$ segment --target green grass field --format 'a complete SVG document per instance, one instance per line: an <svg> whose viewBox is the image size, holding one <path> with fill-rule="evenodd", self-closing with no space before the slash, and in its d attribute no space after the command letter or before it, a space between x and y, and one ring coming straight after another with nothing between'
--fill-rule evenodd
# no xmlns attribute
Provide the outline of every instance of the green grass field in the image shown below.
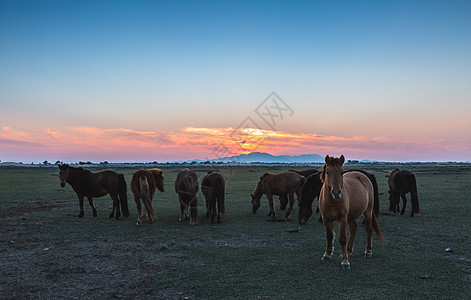
<svg viewBox="0 0 471 300"><path fill-rule="evenodd" d="M471 164L417 164L399 166L416 173L422 217L410 218L410 201L403 216L380 215L380 226L388 241L382 245L374 235L372 259L363 258L366 236L364 229L359 227L354 252L350 259L352 270L340 269L340 246L336 237L334 257L329 263L320 261L325 245L325 231L323 225L317 223L318 215L314 215L309 224L301 226L297 223L297 203L288 222L267 222L268 202L265 196L256 216L251 213L250 197L261 174L268 171L278 173L295 167L282 165L256 166L190 166L202 180L207 170L220 171L226 178L226 214L222 224L213 224L204 217L206 213L202 193L198 193L200 224L195 226L178 221L179 209L174 183L176 175L183 167L161 167L165 175L165 193L156 192L153 203L158 219L152 224L136 225L136 208L129 187L127 195L132 217L116 221L107 217L111 210L111 199L107 196L95 199L99 217L94 218L86 200L84 219L77 219L78 200L70 185L60 188L57 167L0 167L0 263L0 299L46 298L85 299L206 299L329 299L469 299L471 295ZM367 164L363 165L347 165L344 169L360 167L374 174L379 184L381 213L389 212L387 176L396 165ZM132 174L140 167L115 167L124 174L129 185Z"/></svg>

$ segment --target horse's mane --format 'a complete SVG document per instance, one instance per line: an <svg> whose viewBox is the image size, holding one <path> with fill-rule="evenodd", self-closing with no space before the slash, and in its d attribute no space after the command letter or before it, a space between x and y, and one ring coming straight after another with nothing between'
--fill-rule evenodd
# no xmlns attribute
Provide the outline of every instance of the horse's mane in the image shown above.
<svg viewBox="0 0 471 300"><path fill-rule="evenodd" d="M271 173L267 173L269 172L265 173L261 176L257 185L261 185L260 184L266 176L271 175Z"/></svg>
<svg viewBox="0 0 471 300"><path fill-rule="evenodd" d="M69 168L76 171L83 172L89 174L93 173L89 170L85 169L82 167L76 167L68 166L68 168Z"/></svg>

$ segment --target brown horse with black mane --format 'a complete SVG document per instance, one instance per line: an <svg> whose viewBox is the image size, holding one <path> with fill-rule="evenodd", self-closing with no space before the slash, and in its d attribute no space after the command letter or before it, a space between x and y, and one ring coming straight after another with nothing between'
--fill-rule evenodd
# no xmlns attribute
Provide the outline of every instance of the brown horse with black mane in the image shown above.
<svg viewBox="0 0 471 300"><path fill-rule="evenodd" d="M300 199L298 203L299 209L299 215L298 220L299 224L303 225L309 220L313 213L312 203L316 197L319 199L320 192L322 188L323 183L320 177L322 172L320 171L313 174L306 178L306 181L301 189L300 195ZM360 172L367 176L370 180L373 186L374 192L374 204L373 211L379 219L379 194L378 185L376 179L374 175L366 171L359 169L352 169L350 170L345 170L344 173L355 171L356 172ZM319 217L318 222L322 224L322 217ZM318 204L317 206L316 213L318 213L319 209Z"/></svg>
<svg viewBox="0 0 471 300"><path fill-rule="evenodd" d="M207 210L206 218L211 217L211 223L214 223L214 219L217 214L217 223L221 223L221 216L225 215L226 212L225 207L225 180L222 174L215 172L209 171L207 175L203 179L201 184L201 188L202 192L205 197ZM216 210L216 204L217 206L217 213Z"/></svg>
<svg viewBox="0 0 471 300"><path fill-rule="evenodd" d="M294 202L294 194L295 192L299 201L300 190L305 181L305 178L297 173L288 171L278 174L274 174L266 173L261 176L253 194L251 193L253 210L253 214L255 214L260 206L260 199L263 194L265 194L269 200L270 210L268 215L275 219L275 211L273 201L273 195L288 195L290 205L284 217L288 218L292 210Z"/></svg>
<svg viewBox="0 0 471 300"><path fill-rule="evenodd" d="M66 164L59 165L60 185L64 187L66 182L70 184L77 195L79 199L80 210L78 218L82 218L85 214L83 207L84 201L84 197L87 197L90 205L93 211L93 216L97 217L97 211L94 205L92 197L101 197L109 194L113 201L113 208L109 218L115 217L117 220L121 216L120 207L121 206L123 217L129 217L129 212L127 198L127 189L125 180L123 174L110 170L94 173L81 167L73 167Z"/></svg>
<svg viewBox="0 0 471 300"><path fill-rule="evenodd" d="M141 198L146 211L149 223L152 223L155 217L155 212L152 206L152 198L157 188L162 192L165 190L164 185L164 180L163 171L157 168L149 169L139 170L134 173L131 182L131 190L134 196L134 200L136 204L138 213L137 225L142 225L141 216Z"/></svg>
<svg viewBox="0 0 471 300"><path fill-rule="evenodd" d="M198 206L197 193L199 188L198 185L198 179L196 174L188 169L183 169L177 176L175 183L175 191L177 192L180 205L180 214L179 219L180 221L188 219L188 209L190 209L190 225L198 224L199 221L198 216Z"/></svg>
<svg viewBox="0 0 471 300"><path fill-rule="evenodd" d="M343 166L345 159L343 155L339 158L334 158L327 155L325 161L321 175L321 179L324 183L319 198L319 206L323 219L326 230L326 250L321 260L326 260L330 259L333 251L334 221L339 222L339 241L342 250L341 265L343 269L350 269L350 264L348 260L348 255L352 254L357 227L356 219L363 214L365 221L365 227L367 234L367 240L365 252L365 257L372 257L372 232L373 228L381 240L386 240L381 232L376 214L373 213L374 192L372 184L368 177L362 173L355 171L344 173ZM349 236L347 244L347 223L349 230Z"/></svg>
<svg viewBox="0 0 471 300"><path fill-rule="evenodd" d="M405 212L407 200L405 193L411 193L411 202L412 204L411 217L416 216L420 216L420 210L417 190L416 179L415 175L411 172L407 170L399 170L397 167L390 175L388 180L389 190L390 197L389 195L390 206L389 210L393 212L399 212L399 202L401 197L403 201L403 206L401 212L402 216Z"/></svg>

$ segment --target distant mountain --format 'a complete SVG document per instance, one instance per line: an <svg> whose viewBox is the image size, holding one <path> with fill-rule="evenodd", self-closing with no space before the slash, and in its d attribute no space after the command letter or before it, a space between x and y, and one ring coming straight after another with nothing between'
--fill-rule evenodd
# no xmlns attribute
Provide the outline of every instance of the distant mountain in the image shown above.
<svg viewBox="0 0 471 300"><path fill-rule="evenodd" d="M230 162L251 163L313 163L320 163L324 162L324 157L316 154L290 155L283 155L277 156L266 153L258 152L253 152L253 153L221 158L210 160L213 162L221 162L226 163Z"/></svg>

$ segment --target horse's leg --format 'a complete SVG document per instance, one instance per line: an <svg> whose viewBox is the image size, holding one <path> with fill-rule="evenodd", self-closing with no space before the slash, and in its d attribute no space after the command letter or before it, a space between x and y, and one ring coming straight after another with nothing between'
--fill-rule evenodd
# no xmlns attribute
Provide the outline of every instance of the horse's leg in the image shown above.
<svg viewBox="0 0 471 300"><path fill-rule="evenodd" d="M270 209L268 216L272 216L270 217L275 218L275 212L273 199L273 195L268 193L266 195L268 199L269 203Z"/></svg>
<svg viewBox="0 0 471 300"><path fill-rule="evenodd" d="M113 206L112 211L109 216L109 218L112 218L115 216L115 217L117 221L118 220L120 216L120 212L119 199L116 194L112 196L110 193L110 197L112 198L113 202ZM115 215L115 211L116 213L116 217Z"/></svg>
<svg viewBox="0 0 471 300"><path fill-rule="evenodd" d="M190 217L191 215L190 221L190 225L194 225L199 223L198 216L198 202L196 196L196 194L193 199L190 200L190 205L189 203L190 209ZM212 218L213 220L213 217Z"/></svg>
<svg viewBox="0 0 471 300"><path fill-rule="evenodd" d="M217 198L217 223L221 223L221 211L222 209L221 204L222 206L221 201L222 201L218 196Z"/></svg>
<svg viewBox="0 0 471 300"><path fill-rule="evenodd" d="M217 214L216 207L216 202L217 200L215 195L214 194L211 200L211 223L214 223L214 218L215 218Z"/></svg>
<svg viewBox="0 0 471 300"><path fill-rule="evenodd" d="M178 199L180 203L180 212L179 221L181 221L185 220L186 213L186 209L187 209L185 204L184 204L183 200L180 196L179 194Z"/></svg>
<svg viewBox="0 0 471 300"><path fill-rule="evenodd" d="M97 211L94 205L94 203L92 197L88 197L87 195L87 198L89 202L89 204L92 209L93 213L93 217L97 217Z"/></svg>
<svg viewBox="0 0 471 300"><path fill-rule="evenodd" d="M407 201L407 199L405 195L405 193L401 194L401 197L403 201L403 206L401 211L401 215L403 215L405 212L406 205ZM399 201L398 202L399 204Z"/></svg>
<svg viewBox="0 0 471 300"><path fill-rule="evenodd" d="M348 254L351 254L353 252L355 236L356 236L357 227L357 223L355 219L348 221L349 235L347 246L347 250Z"/></svg>
<svg viewBox="0 0 471 300"><path fill-rule="evenodd" d="M134 195L134 200L136 204L138 215L137 223L135 224L140 225L142 224L141 215L141 203L139 195Z"/></svg>
<svg viewBox="0 0 471 300"><path fill-rule="evenodd" d="M333 244L334 232L333 230L334 224L333 220L328 220L330 221L325 221L324 223L326 230L326 249L324 254L321 260L330 260L331 256L333 252Z"/></svg>
<svg viewBox="0 0 471 300"><path fill-rule="evenodd" d="M347 217L345 217L345 218L339 221L339 242L341 246L342 255L341 257L341 261L342 259L341 265L343 269L350 269L350 264L348 260L347 245L347 236L346 238L347 230L347 223L348 225Z"/></svg>
<svg viewBox="0 0 471 300"><path fill-rule="evenodd" d="M294 203L295 199L294 201L294 193L291 193L288 195L289 199L289 203L290 205L285 215L285 219L287 219L289 216L292 210ZM298 196L298 201L299 199L299 194Z"/></svg>
<svg viewBox="0 0 471 300"><path fill-rule="evenodd" d="M367 235L367 242L364 257L368 258L372 256L372 229L373 231L372 225L372 221L373 215L372 217L373 212L372 211L368 212L368 211L364 213L365 227L365 228Z"/></svg>
<svg viewBox="0 0 471 300"><path fill-rule="evenodd" d="M79 204L80 210L79 215L76 217L80 218L83 218L85 214L83 206L84 206L84 196L82 195L78 195L79 200Z"/></svg>

